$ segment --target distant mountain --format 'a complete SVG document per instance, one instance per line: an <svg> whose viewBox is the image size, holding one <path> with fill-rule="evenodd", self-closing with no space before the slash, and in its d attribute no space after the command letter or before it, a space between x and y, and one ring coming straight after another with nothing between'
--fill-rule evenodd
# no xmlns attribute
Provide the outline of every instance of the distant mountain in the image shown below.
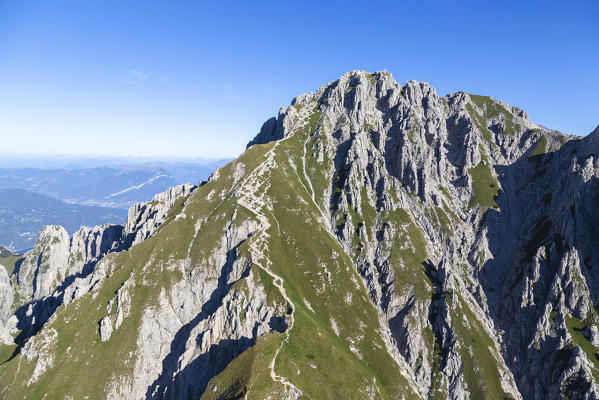
<svg viewBox="0 0 599 400"><path fill-rule="evenodd" d="M72 169L62 168L58 169L20 168L0 169L0 189L24 189L54 197L68 203L121 208L126 209L138 202L148 201L156 194L176 185L186 183L197 183L208 178L213 170L225 164L228 160L218 160L204 163L186 162L155 162L142 165L108 166L90 168Z"/></svg>
<svg viewBox="0 0 599 400"><path fill-rule="evenodd" d="M199 162L184 161L178 162L156 162L144 164L146 166L151 166L163 169L179 184L183 184L187 183L198 184L200 181L207 180L212 172L216 169L224 165L233 159L219 159L219 160Z"/></svg>
<svg viewBox="0 0 599 400"><path fill-rule="evenodd" d="M108 167L68 170L63 169L49 170L28 168L16 169L0 169L0 188L26 189L32 191L41 193L71 203L111 207L126 208L139 201L148 200L155 194L176 185L176 181L162 168L138 166L118 168Z"/></svg>
<svg viewBox="0 0 599 400"><path fill-rule="evenodd" d="M123 223L127 216L127 211L122 209L93 206L85 206L66 203L46 195L21 189L0 189L0 244L5 246L10 250L19 252L32 248L36 241L38 233L43 226L59 224L65 227L68 232L72 234L83 225L90 226L101 225L107 223ZM6 250L2 250L1 258Z"/></svg>
<svg viewBox="0 0 599 400"><path fill-rule="evenodd" d="M177 165L181 165L199 167L204 167L213 169L221 166L232 159L222 158L224 159L206 158L201 157L193 158L162 157L148 156L104 156L82 155L57 155L35 154L18 154L4 153L0 151L0 169L36 168L37 169L65 169L69 170L94 168L103 167L119 167L137 165L159 165L168 170L170 166Z"/></svg>

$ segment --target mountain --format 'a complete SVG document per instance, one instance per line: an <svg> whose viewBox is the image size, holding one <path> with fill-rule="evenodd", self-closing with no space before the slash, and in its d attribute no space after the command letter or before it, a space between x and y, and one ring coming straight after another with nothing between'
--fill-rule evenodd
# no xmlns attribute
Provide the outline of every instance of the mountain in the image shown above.
<svg viewBox="0 0 599 400"><path fill-rule="evenodd" d="M74 204L69 204L49 196L20 189L0 189L0 243L17 252L21 252L30 249L34 246L39 231L44 225L62 224L71 235L83 225L92 226L108 223L122 223L127 218L127 211L120 209L95 206L85 206Z"/></svg>
<svg viewBox="0 0 599 400"><path fill-rule="evenodd" d="M430 85L411 81L402 86L387 72L352 71L315 92L299 96L264 125L242 156L218 170L200 187L178 187L130 209L126 225L98 227L69 237L60 227L45 227L33 249L0 276L1 385L5 398L250 399L398 399L437 398L590 399L599 397L599 317L596 310L599 299L599 208L599 128L585 138L569 136L531 122L524 111L493 98L459 92L440 97Z"/></svg>

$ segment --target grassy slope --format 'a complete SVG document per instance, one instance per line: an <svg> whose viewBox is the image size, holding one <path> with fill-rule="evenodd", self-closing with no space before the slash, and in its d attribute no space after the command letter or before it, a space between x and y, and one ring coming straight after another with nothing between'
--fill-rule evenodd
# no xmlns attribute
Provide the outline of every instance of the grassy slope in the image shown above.
<svg viewBox="0 0 599 400"><path fill-rule="evenodd" d="M492 350L495 346L493 341L459 293L446 294L446 301L450 302L451 315L454 328L460 342L459 352L462 360L464 377L472 398L477 399L512 398L504 392L501 386L499 363L493 355Z"/></svg>
<svg viewBox="0 0 599 400"><path fill-rule="evenodd" d="M546 153L547 153L547 138L543 137L535 146L533 150L531 152L528 157L530 159L536 156L540 156Z"/></svg>
<svg viewBox="0 0 599 400"><path fill-rule="evenodd" d="M8 275L10 276L13 272L15 268L16 262L24 258L23 257L22 255L12 254L4 256L0 256L0 265L2 265L6 270Z"/></svg>
<svg viewBox="0 0 599 400"><path fill-rule="evenodd" d="M473 189L474 195L469 204L469 207L473 207L479 203L484 210L490 207L498 208L495 198L499 192L499 185L497 180L493 175L490 165L481 161L476 167L469 169L469 173L472 177L473 183Z"/></svg>
<svg viewBox="0 0 599 400"><path fill-rule="evenodd" d="M575 345L579 346L585 353L592 366L591 372L595 380L599 382L599 360L596 355L598 350L593 345L582 333L583 330L591 324L584 322L586 321L581 321L573 317L567 316L565 318L566 326L570 334Z"/></svg>
<svg viewBox="0 0 599 400"><path fill-rule="evenodd" d="M329 234L322 230L315 235L316 207L312 204L298 177L284 172L294 170L288 165L272 175L275 212L284 232L271 232L270 252L274 262L273 269L285 278L289 293L296 306L296 323L289 342L280 353L276 367L278 374L289 376L292 382L311 397L330 398L354 395L376 380L378 389L385 399L398 392L406 393L407 382L385 351L381 340L377 339L378 319L348 258ZM249 216L236 202L229 189L233 185L230 165L221 172L222 177L199 188L185 209L188 218L172 219L163 226L158 234L128 251L108 256L105 261L116 265L115 271L104 283L97 295L88 294L70 305L59 309L58 317L46 326L58 331L58 340L51 350L56 355L53 368L44 373L36 384L27 387L25 383L33 372L35 360L29 363L19 355L0 367L0 386L8 387L3 394L12 398L58 398L68 395L78 398L88 395L94 398L101 397L110 378L115 375L131 375L135 361L130 355L136 348L137 331L143 309L154 304L161 288L169 288L182 277L182 272L167 270L170 260L184 258L193 238L195 217L201 216L206 219L190 251L192 262L199 269L223 232L223 227L236 209L238 222ZM220 386L231 393L251 385L252 396L278 389L264 372L271 360L264 355L272 353L281 336L274 333L262 339L214 380L224 379ZM131 276L134 280L131 315L106 343L100 341L97 327L99 320L105 316L106 305L126 279ZM252 147L238 162L244 163L248 172L260 163L270 144ZM329 267L334 287L327 288L327 296L321 296L318 291L323 279L322 265ZM288 205L295 204L296 196L302 196L306 202L300 212L290 211ZM346 337L354 338L362 359L351 351ZM349 291L353 293L353 306L337 300ZM338 323L341 338L334 333L329 319L334 316ZM286 143L288 151L297 152L300 144L291 140ZM311 312L303 303L304 297L318 313ZM330 248L337 248L337 256L333 258ZM252 364L252 368L238 367L244 363ZM178 204L172 214L178 213L182 206ZM279 163L286 162L285 157L277 157ZM236 378L223 379L228 373ZM312 221L306 220L306 215L312 215ZM208 200L210 191L216 194ZM322 247L322 240L329 243Z"/></svg>
<svg viewBox="0 0 599 400"><path fill-rule="evenodd" d="M308 136L315 130L318 113L313 113L305 128L289 139L279 144L275 158L278 166L270 176L271 188L268 194L273 202L273 211L268 215L271 222L269 248L273 271L284 278L287 292L295 306L295 323L287 343L282 347L275 364L277 374L285 376L309 398L363 398L368 391L373 391L380 398L392 398L399 395L415 396L398 367L388 354L378 333L379 323L376 311L370 302L353 264L335 239L323 226L318 208L312 200L308 183L302 171L301 155L304 150L309 154L311 146L323 139ZM249 389L248 398L265 398L263 387L265 382L264 359L260 359L251 348L210 383L218 387L217 395L207 392L204 397L214 398L226 393L246 393L235 389L243 381ZM319 197L324 188L317 185L329 181L325 176L311 175L317 202L326 200ZM307 158L307 169L314 168L315 160ZM268 348L268 338L257 344ZM248 365L246 373L240 372L243 365ZM334 331L333 320L340 334Z"/></svg>

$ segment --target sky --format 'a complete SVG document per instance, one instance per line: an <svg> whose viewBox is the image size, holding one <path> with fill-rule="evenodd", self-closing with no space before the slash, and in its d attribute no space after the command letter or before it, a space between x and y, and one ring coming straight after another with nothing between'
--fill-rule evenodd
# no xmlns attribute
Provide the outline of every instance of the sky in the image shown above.
<svg viewBox="0 0 599 400"><path fill-rule="evenodd" d="M305 1L252 2L158 1L0 1L0 152L9 153L194 157L235 157L266 121L299 94L314 91L350 70L389 71L400 84L413 79L430 83L440 95L460 91L494 96L527 111L532 121L569 134L586 135L599 125L599 1L554 2L550 1L458 2L441 1L346 2Z"/></svg>

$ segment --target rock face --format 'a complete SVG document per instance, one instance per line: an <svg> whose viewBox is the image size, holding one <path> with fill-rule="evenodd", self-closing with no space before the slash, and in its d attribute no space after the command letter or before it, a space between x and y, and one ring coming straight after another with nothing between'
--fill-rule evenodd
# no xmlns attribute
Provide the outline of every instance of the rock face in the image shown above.
<svg viewBox="0 0 599 400"><path fill-rule="evenodd" d="M124 235L127 241L127 245L131 246L141 242L153 234L156 230L165 220L168 213L178 199L187 197L196 187L190 184L186 184L173 187L164 192L158 194L149 202L139 203L131 207L128 212L128 217L124 229Z"/></svg>
<svg viewBox="0 0 599 400"><path fill-rule="evenodd" d="M492 98L460 92L441 97L427 83L398 84L388 72L352 71L312 93L299 96L275 118L268 120L240 158L218 170L201 187L179 186L131 209L126 226L83 229L70 240L59 227L47 227L11 279L16 290L31 302L18 317L25 339L19 340L16 356L0 366L0 379L8 396L172 399L189 398L441 398L590 399L599 397L599 264L599 209L599 129L581 139L534 124L522 110ZM91 359L97 372L72 381Z"/></svg>
<svg viewBox="0 0 599 400"><path fill-rule="evenodd" d="M16 289L23 298L37 300L52 294L58 285L62 284L65 278L83 273L86 265L101 257L114 248L122 236L123 227L118 225L104 225L92 228L82 227L70 238L66 230L60 226L46 226L41 230L35 247L26 254L15 275L16 279Z"/></svg>
<svg viewBox="0 0 599 400"><path fill-rule="evenodd" d="M8 274L4 266L0 264L0 344L9 345L13 343L12 335L14 332L16 325L15 319L9 320L11 314L14 297L14 293L10 283Z"/></svg>

